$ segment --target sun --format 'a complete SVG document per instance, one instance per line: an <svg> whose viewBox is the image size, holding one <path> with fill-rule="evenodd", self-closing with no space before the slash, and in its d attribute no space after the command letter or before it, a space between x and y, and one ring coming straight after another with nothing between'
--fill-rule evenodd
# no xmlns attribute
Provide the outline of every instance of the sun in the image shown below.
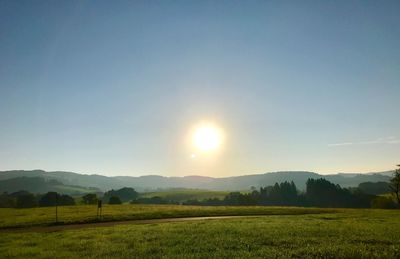
<svg viewBox="0 0 400 259"><path fill-rule="evenodd" d="M212 151L217 149L220 147L222 140L222 135L220 129L212 125L203 125L196 128L196 129L193 136L193 142L196 148L197 148L201 151Z"/></svg>

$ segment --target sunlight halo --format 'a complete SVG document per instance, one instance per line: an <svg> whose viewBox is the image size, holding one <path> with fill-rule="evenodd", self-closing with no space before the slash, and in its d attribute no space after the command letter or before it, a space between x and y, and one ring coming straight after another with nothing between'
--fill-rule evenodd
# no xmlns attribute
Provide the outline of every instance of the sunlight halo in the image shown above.
<svg viewBox="0 0 400 259"><path fill-rule="evenodd" d="M203 152L207 152L216 150L221 147L222 141L222 133L220 129L213 125L209 124L205 124L196 128L193 135L193 143L195 147L199 150Z"/></svg>

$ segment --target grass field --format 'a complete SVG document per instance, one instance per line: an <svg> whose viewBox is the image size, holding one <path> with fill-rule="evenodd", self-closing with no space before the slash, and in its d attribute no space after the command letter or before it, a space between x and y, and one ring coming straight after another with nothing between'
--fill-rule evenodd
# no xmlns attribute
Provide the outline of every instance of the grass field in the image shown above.
<svg viewBox="0 0 400 259"><path fill-rule="evenodd" d="M102 211L102 221L115 221L141 219L171 218L178 217L208 216L231 215L272 215L276 214L280 215L287 214L291 215L296 214L322 213L336 211L331 209L308 208L294 207L276 207L254 206L194 206L172 205L138 205L125 204L121 205L104 205ZM55 207L39 207L41 208L22 209L4 208L0 208L0 228L20 227L55 224ZM77 206L62 206L58 207L58 220L63 224L97 222L96 214L97 207L94 205L81 205Z"/></svg>
<svg viewBox="0 0 400 259"><path fill-rule="evenodd" d="M94 193L98 191L99 190L94 189L86 188L78 186L64 185L56 185L55 187L54 185L54 190L60 193L65 194L73 195L77 195L81 196L87 193Z"/></svg>
<svg viewBox="0 0 400 259"><path fill-rule="evenodd" d="M378 210L339 210L334 213L313 214L279 215L262 216L258 218L249 218L167 223L143 225L124 225L63 231L50 233L0 233L0 258L144 258L274 258L278 257L295 258L400 258L400 211ZM282 213L287 214L284 208L280 208Z"/></svg>

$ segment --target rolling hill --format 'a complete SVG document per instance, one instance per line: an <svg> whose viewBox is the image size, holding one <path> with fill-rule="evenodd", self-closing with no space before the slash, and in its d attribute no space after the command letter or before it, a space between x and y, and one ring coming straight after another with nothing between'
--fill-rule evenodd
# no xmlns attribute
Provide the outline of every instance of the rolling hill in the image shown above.
<svg viewBox="0 0 400 259"><path fill-rule="evenodd" d="M92 187L84 187L78 186L66 185L55 179L46 179L42 177L38 176L29 177L27 176L22 176L20 177L10 178L8 179L0 180L0 193L6 192L11 193L21 191L26 191L39 194L45 193L51 191L60 192L58 193L73 195L78 195L87 193L100 192L100 189Z"/></svg>
<svg viewBox="0 0 400 259"><path fill-rule="evenodd" d="M171 177L167 177L156 175L149 175L136 177L130 176L117 176L111 177L94 174L81 174L70 172L64 172L60 171L48 172L41 170L15 170L11 171L0 171L0 180L4 180L19 177L41 177L48 180L55 180L67 186L77 186L97 188L103 191L125 187L131 187L140 192L147 191L153 191L158 189L181 188L216 190L226 191L243 190L248 190L253 186L257 188L263 186L272 185L277 182L289 181L293 181L301 191L305 188L305 183L308 178L324 178L343 187L354 187L363 182L388 182L390 179L389 172L362 174L341 174L321 175L313 172L299 171L275 172L268 173L218 178L198 176Z"/></svg>

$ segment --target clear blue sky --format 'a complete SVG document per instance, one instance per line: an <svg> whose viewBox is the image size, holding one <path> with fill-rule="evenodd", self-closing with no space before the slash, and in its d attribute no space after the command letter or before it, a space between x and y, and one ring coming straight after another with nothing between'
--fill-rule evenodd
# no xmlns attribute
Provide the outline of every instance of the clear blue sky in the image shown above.
<svg viewBox="0 0 400 259"><path fill-rule="evenodd" d="M307 170L322 173L379 171L393 169L400 159L400 1L12 1L0 0L0 170L27 169L63 170L111 175L131 175L158 174L168 176L197 175L226 176L284 170ZM188 131L203 119L224 129L226 136L219 154L190 157L195 152L186 142Z"/></svg>

